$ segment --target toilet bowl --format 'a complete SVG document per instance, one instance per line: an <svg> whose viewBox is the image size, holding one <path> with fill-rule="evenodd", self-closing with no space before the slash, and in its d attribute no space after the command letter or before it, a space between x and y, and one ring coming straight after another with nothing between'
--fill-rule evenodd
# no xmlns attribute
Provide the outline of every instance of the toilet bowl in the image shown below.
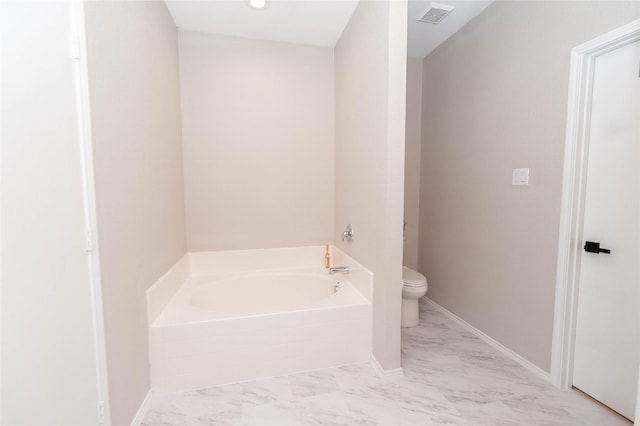
<svg viewBox="0 0 640 426"><path fill-rule="evenodd" d="M404 327L412 327L418 325L419 321L419 299L426 294L428 287L426 279L423 275L407 267L403 267L402 309L401 326Z"/></svg>

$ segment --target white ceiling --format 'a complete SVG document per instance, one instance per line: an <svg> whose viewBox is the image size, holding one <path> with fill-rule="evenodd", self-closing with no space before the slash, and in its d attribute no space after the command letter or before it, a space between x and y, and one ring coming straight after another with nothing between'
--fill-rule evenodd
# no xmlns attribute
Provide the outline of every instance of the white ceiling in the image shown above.
<svg viewBox="0 0 640 426"><path fill-rule="evenodd" d="M319 46L335 47L358 2L357 0L271 0L268 8L264 10L255 10L248 6L248 0L164 0L176 25L187 30L207 32L254 39L261 39Z"/></svg>
<svg viewBox="0 0 640 426"><path fill-rule="evenodd" d="M164 0L176 25L184 30L199 31L248 38L269 40L320 46L335 47L359 0L271 0L268 8L264 10L256 10L248 7L248 0ZM447 15L442 22L436 25L416 21L432 3L426 0L409 0L408 13L408 57L423 58L491 4L493 0L474 0L470 1L448 0L436 1L439 3L454 6L454 10Z"/></svg>
<svg viewBox="0 0 640 426"><path fill-rule="evenodd" d="M419 22L416 19L422 16L429 7L431 1L423 0L409 0L408 11L408 56L414 58L422 58L427 55L480 13L494 1L492 0L483 0L465 1L451 0L435 1L438 3L456 7L438 24L434 24Z"/></svg>

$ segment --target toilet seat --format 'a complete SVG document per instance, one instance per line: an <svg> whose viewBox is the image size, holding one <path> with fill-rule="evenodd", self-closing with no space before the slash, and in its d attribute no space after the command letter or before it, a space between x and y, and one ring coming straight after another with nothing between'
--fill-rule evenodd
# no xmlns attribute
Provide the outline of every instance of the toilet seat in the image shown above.
<svg viewBox="0 0 640 426"><path fill-rule="evenodd" d="M426 278L421 274L403 265L403 272L402 277L403 281L403 285L407 287L426 287L427 283Z"/></svg>

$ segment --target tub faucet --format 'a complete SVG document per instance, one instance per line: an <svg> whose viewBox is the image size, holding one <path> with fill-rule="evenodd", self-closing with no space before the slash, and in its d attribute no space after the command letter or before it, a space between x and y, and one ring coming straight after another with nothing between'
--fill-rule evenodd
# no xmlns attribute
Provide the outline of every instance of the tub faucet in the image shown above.
<svg viewBox="0 0 640 426"><path fill-rule="evenodd" d="M338 273L345 274L349 274L349 267L333 267L329 268L329 273L331 274Z"/></svg>

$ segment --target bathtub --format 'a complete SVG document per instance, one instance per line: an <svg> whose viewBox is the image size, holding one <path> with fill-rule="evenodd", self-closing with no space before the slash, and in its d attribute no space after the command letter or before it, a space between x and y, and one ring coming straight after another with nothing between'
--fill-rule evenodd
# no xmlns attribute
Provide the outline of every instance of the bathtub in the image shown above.
<svg viewBox="0 0 640 426"><path fill-rule="evenodd" d="M309 247L279 249L189 253L147 291L149 330L149 355L151 367L151 385L155 392L165 392L194 389L303 371L369 361L371 354L371 309L372 273L335 248L331 248L334 265L350 266L350 275L329 275L324 266L324 246Z"/></svg>

